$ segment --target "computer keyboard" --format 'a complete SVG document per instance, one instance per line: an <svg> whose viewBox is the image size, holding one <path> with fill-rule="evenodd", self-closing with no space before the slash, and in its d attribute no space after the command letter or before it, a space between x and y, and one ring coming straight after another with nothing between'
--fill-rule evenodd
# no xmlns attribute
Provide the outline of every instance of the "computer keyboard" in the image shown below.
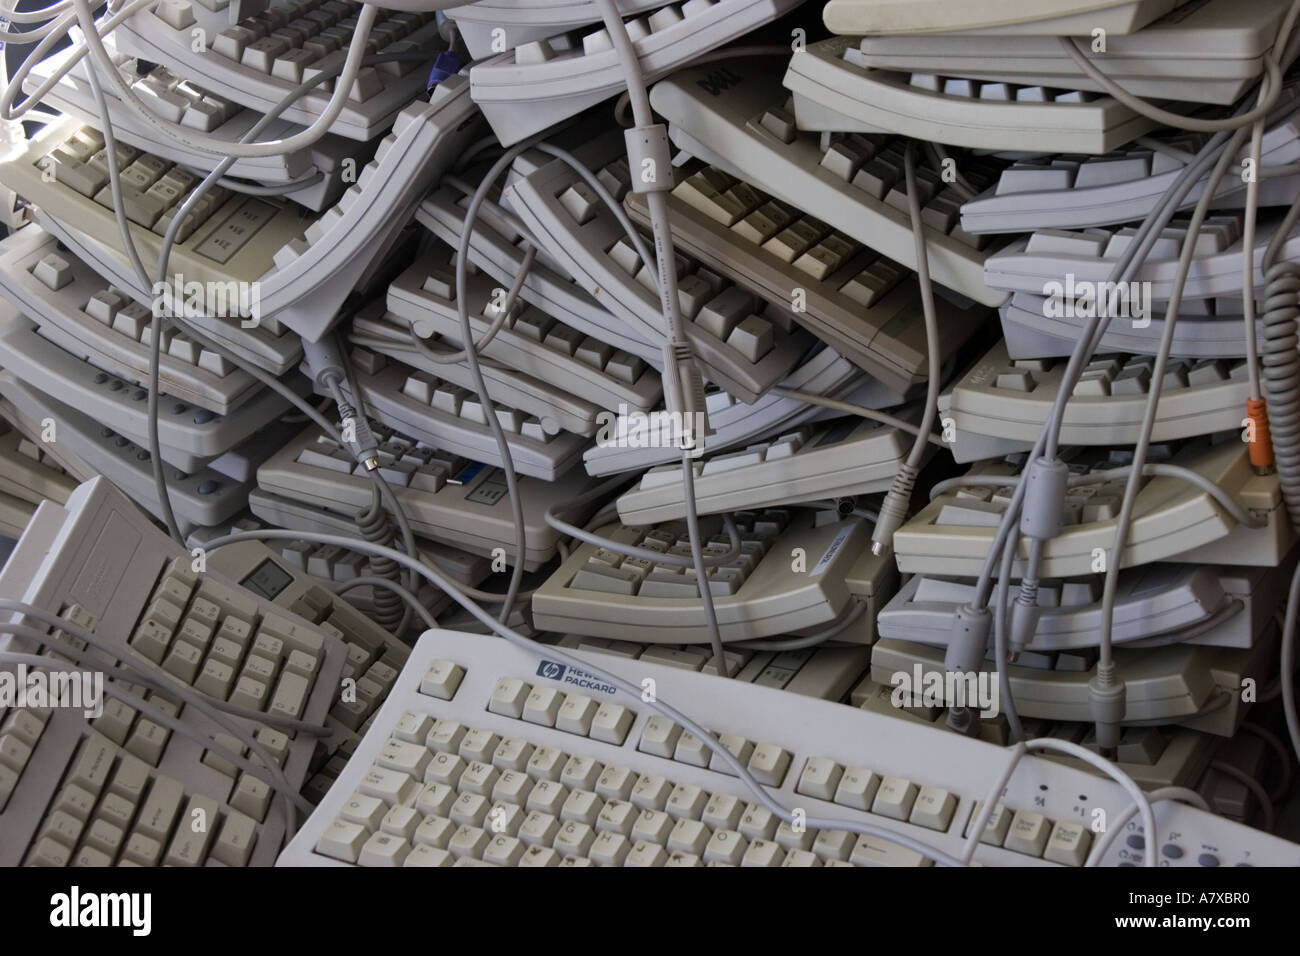
<svg viewBox="0 0 1300 956"><path fill-rule="evenodd" d="M78 480L87 481L97 475L103 475L149 513L161 519L162 512L155 487L149 451L132 439L95 420L91 416L25 384L7 370L0 370L0 394L6 401L5 416L30 439L37 439L52 423L57 440L44 445L49 455ZM209 463L190 472L169 464L165 466L170 500L182 530L221 523L230 519L243 508L252 477L233 477L217 470Z"/></svg>
<svg viewBox="0 0 1300 956"><path fill-rule="evenodd" d="M380 444L381 470L417 534L492 558L499 551L514 561L515 533L505 481L500 468L494 468L430 446L377 423L371 423ZM258 470L257 483L262 490L352 516L370 505L373 489L350 453L311 426L279 450ZM550 482L520 475L518 483L526 536L525 569L532 571L554 556L559 535L543 521L547 506L572 500L594 484L578 467Z"/></svg>
<svg viewBox="0 0 1300 956"><path fill-rule="evenodd" d="M475 64L470 73L472 94L503 145L512 145L623 91L627 75L606 29L598 27L531 41L498 56ZM683 3L665 4L627 21L627 29L647 84L688 64L693 60L793 10L802 0L687 0Z"/></svg>
<svg viewBox="0 0 1300 956"><path fill-rule="evenodd" d="M662 377L642 359L568 325L540 308L521 303L480 355L609 411L623 406L640 411L652 410L662 397ZM390 283L386 302L389 312L401 322L408 340L413 333L426 340L436 335L448 344L443 347L460 350L463 336L456 306L452 251L439 244ZM500 310L495 300L504 300L504 290L483 272L467 277L465 303L476 342L482 338Z"/></svg>
<svg viewBox="0 0 1300 956"><path fill-rule="evenodd" d="M595 435L600 425L601 407L544 379L518 371L495 362L479 364L490 394L507 406L537 418L546 434L553 435L563 431L588 437ZM467 361L438 363L424 355L412 342L411 323L384 308L383 301L369 303L353 317L349 339L352 344L373 351L377 357L400 360L415 369L438 377L469 391L475 390L473 375ZM460 350L459 344L447 340L435 332L421 343L435 354L449 355Z"/></svg>
<svg viewBox="0 0 1300 956"><path fill-rule="evenodd" d="M739 513L735 516L742 548L732 561L709 571L709 582L722 640L737 641L824 629L850 614L852 599L845 577L859 556L866 531L864 523L856 519L818 526L809 512L769 509ZM578 546L533 596L533 618L539 629L601 637L614 633L625 639L649 643L708 643L709 636L700 602L699 586L694 570L649 562L584 543ZM611 524L596 531L601 537L663 553L690 555L685 524L668 522L647 528ZM706 554L726 554L731 549L720 518L709 516L701 520L702 541L707 542Z"/></svg>
<svg viewBox="0 0 1300 956"><path fill-rule="evenodd" d="M65 506L42 505L0 578L0 592L88 628L133 660L148 660L180 685L268 715L321 723L335 695L346 654L343 642L211 570L195 573L191 556L142 517L103 477L75 489ZM90 720L73 707L15 709L5 725L6 753L18 757L0 770L0 825L5 831L0 862L62 866L264 864L273 860L287 834L282 809L271 807L272 792L262 777L236 767L221 754L159 724L123 702L107 698L101 715ZM183 703L171 694L146 690L100 652L75 641L77 651L50 640L44 648L101 670L115 686L147 700L154 709L177 716ZM230 718L257 734L261 744L279 760L291 785L304 781L315 743L307 733L289 734L248 720ZM246 747L190 704L181 718L197 732L238 756ZM34 651L34 641L15 637L2 641L9 650ZM193 828L190 817L201 809L207 826Z"/></svg>
<svg viewBox="0 0 1300 956"><path fill-rule="evenodd" d="M966 148L1008 151L1036 151L1047 141L1062 152L1104 153L1154 129L1158 124L1109 96L1080 90L1065 84L1056 89L1033 81L1005 82L974 80L936 60L934 70L896 71L863 66L854 38L837 37L809 45L803 54L792 57L783 82L793 95L794 114L800 130L810 130L903 135Z"/></svg>
<svg viewBox="0 0 1300 956"><path fill-rule="evenodd" d="M893 427L855 417L806 426L736 451L708 455L694 464L696 508L699 514L711 514L823 500L847 499L886 491L912 445L913 436ZM633 526L685 518L681 463L658 466L647 471L636 486L617 499L620 519Z"/></svg>
<svg viewBox="0 0 1300 956"><path fill-rule="evenodd" d="M1080 44L1080 52L1129 92L1139 97L1229 105L1235 102L1263 72L1263 57L1272 48L1289 3L1284 0L1263 0L1245 4L1227 0L1200 0L1176 9L1132 34L1108 35L1104 53L1092 50L1092 29L1105 29L1098 24L1078 35L1090 41ZM861 37L856 60L862 67L923 73L950 71L952 75L976 80L1105 92L1101 87L1063 53L1056 35L1030 36L994 27L980 32L896 34ZM1281 69L1287 70L1295 48L1281 52Z"/></svg>
<svg viewBox="0 0 1300 956"><path fill-rule="evenodd" d="M728 648L724 653L724 666L730 679L830 701L840 701L869 666L870 652L868 645L829 646L786 652L757 651L738 647ZM630 641L583 636L541 634L539 642L570 650L579 650L621 658L642 660L659 665L710 674L718 674L710 649L691 645L642 644Z"/></svg>
<svg viewBox="0 0 1300 956"><path fill-rule="evenodd" d="M1225 741L1217 736L1173 724L1160 727L1128 727L1123 730L1115 762L1145 790L1170 786L1196 787L1206 776L1207 767L1223 748ZM853 705L876 714L941 730L947 710L941 707L895 707L891 699L895 686L878 684L868 675L852 691L850 697ZM1092 725L1080 722L1023 718L1022 724L1030 738L1051 737L1080 744L1096 752ZM981 723L981 740L1000 746L1008 745L1009 737L1005 718L1000 716ZM1101 776L1094 768L1073 756L1049 751L1042 754L1045 760ZM1142 853L1124 845L1118 859L1140 863Z"/></svg>
<svg viewBox="0 0 1300 956"><path fill-rule="evenodd" d="M264 115L238 103L216 96L170 69L116 54L113 33L103 40L112 60L125 77L132 78L131 89L147 103L157 106L167 101L172 116L180 109L180 122L202 133L234 143L240 140ZM226 175L266 183L286 183L319 174L319 182L293 191L294 202L318 211L333 203L347 186L341 175L344 161L350 159L358 167L363 166L370 152L365 144L328 134L309 148L271 156L236 159ZM103 89L115 133L119 140L137 149L206 173L216 166L223 156L190 148L162 135L120 103L115 86L104 82ZM83 60L57 81L45 98L45 102L93 127L102 122ZM24 82L24 91L32 95L60 69L72 54L72 49L52 55L35 66ZM260 133L258 139L286 139L302 130L298 125L277 118Z"/></svg>
<svg viewBox="0 0 1300 956"><path fill-rule="evenodd" d="M1185 0L1038 0L1033 6L1014 0L972 0L956 6L946 0L829 0L822 10L826 25L832 32L843 34L907 33L969 31L1002 32L1029 35L1089 35L1092 28L1116 35L1129 34L1189 2Z"/></svg>
<svg viewBox="0 0 1300 956"><path fill-rule="evenodd" d="M346 771L278 860L280 865L450 866L661 865L684 866L930 865L929 857L882 837L835 829L798 828L774 816L698 739L648 705L572 666L483 637L433 630L422 637ZM873 824L958 855L977 807L1004 768L1005 752L989 744L800 695L655 664L577 651L569 654L631 681L655 680L657 696L670 703L690 701L691 712L745 765L778 804L832 820ZM984 865L1082 865L1092 847L1086 807L1097 806L1116 819L1131 800L1117 784L1028 755L1013 775L973 858ZM1170 865L1204 866L1293 861L1297 852L1292 844L1179 804L1163 803L1156 810L1158 831L1185 852ZM1131 852L1116 840L1100 861L1107 866L1129 861Z"/></svg>
<svg viewBox="0 0 1300 956"><path fill-rule="evenodd" d="M1264 524L1258 528L1243 527L1206 492L1176 477L1142 477L1120 567L1130 567L1165 560L1255 565L1281 563L1294 540L1294 533L1279 511L1280 499L1276 475L1256 475L1250 466L1246 446L1234 432L1217 444L1198 438L1178 444L1152 445L1147 462L1166 462L1192 469L1227 492ZM901 572L967 576L978 575L1011 494L1011 488L973 488L938 495L900 528L893 539L898 565ZM1125 483L1123 479L1073 488L1066 499L1063 531L1043 545L1040 572L1043 577L1070 577L1097 573L1109 563ZM1071 453L1068 460L1072 473L1103 471L1128 464L1128 451L1084 448ZM968 474L1011 477L1019 473L1024 455L1004 461L986 460L973 465ZM1022 538L1015 573L1019 574L1028 545Z"/></svg>
<svg viewBox="0 0 1300 956"><path fill-rule="evenodd" d="M1156 645L1172 642L1248 648L1268 622L1270 599L1277 598L1277 574L1271 569L1217 567L1194 564L1155 563L1120 572L1112 636L1115 643ZM881 636L946 648L952 635L954 613L958 605L975 599L975 579L954 580L918 572L902 586L878 616L877 626ZM1048 654L1096 647L1099 638L1101 582L1095 577L1044 581L1038 588L1038 628L1026 645L1026 651Z"/></svg>
<svg viewBox="0 0 1300 956"><path fill-rule="evenodd" d="M713 451L756 442L769 435L775 437L808 422L830 417L836 413L820 407L770 394L749 405L719 389L706 392L705 398L710 427L716 432L707 438L707 447ZM807 391L873 408L893 407L903 402L904 397L870 378L828 346L812 349L791 375L779 384L788 388ZM620 440L623 432L616 430L611 441L599 442L584 454L585 467L593 476L640 470L680 460L680 449L667 447L637 447L630 441Z"/></svg>
<svg viewBox="0 0 1300 956"><path fill-rule="evenodd" d="M503 199L558 262L616 317L641 331L654 343L666 338L654 262L644 263L610 209L604 205L581 176L558 159L512 181ZM756 302L750 292L689 257L679 254L678 295L686 330L704 377L744 401L753 401L790 372L808 346L808 336L799 327L788 296ZM610 192L620 202L631 186L622 136L604 138L595 152L602 158L597 174L616 184ZM653 242L643 236L647 249Z"/></svg>
<svg viewBox="0 0 1300 956"><path fill-rule="evenodd" d="M77 484L40 446L5 422L0 427L0 534L16 539L20 537L37 505L46 498L62 505Z"/></svg>
<svg viewBox="0 0 1300 956"><path fill-rule="evenodd" d="M887 386L902 391L923 380L928 359L918 279L907 268L785 202L777 200L714 166L688 162L669 199L673 240L707 266L768 302L770 311L779 316L797 300L799 307L790 317ZM982 322L988 312L984 308L958 305L943 297L935 297L937 324L945 331L938 346L942 360L951 355ZM633 221L648 222L648 211L642 196L629 195L625 201ZM847 140L831 149L847 152L855 147ZM703 320L713 320L715 309L699 313ZM956 221L951 208L946 221Z"/></svg>
<svg viewBox="0 0 1300 956"><path fill-rule="evenodd" d="M644 336L641 328L630 328L593 299L578 282L562 272L558 265L548 265L549 257L541 249L520 290L520 298L557 322L616 349L634 355L658 371L662 365L662 349ZM469 257L471 263L496 281L496 287L508 290L521 270L525 254L519 243L525 236L490 198L484 204L471 235ZM453 248L458 248L469 197L457 189L441 185L422 201L415 218L438 238ZM435 262L444 261L442 251L436 251ZM458 325L453 335L460 335Z"/></svg>
<svg viewBox="0 0 1300 956"><path fill-rule="evenodd" d="M1193 135L1160 141L1178 153L1128 146L1099 157L1065 156L1054 154L1024 157L1004 170L994 186L961 207L961 226L972 234L1026 232L1042 228L1075 229L1120 224L1148 214L1185 168L1184 157L1196 153L1203 141ZM1279 108L1274 112L1261 140L1261 167L1285 167L1300 160L1300 116L1296 109L1297 86L1287 85ZM1287 205L1297 184L1292 175L1264 178L1257 183L1260 206ZM1238 177L1226 177L1215 192L1211 209L1234 209L1246 206L1247 187ZM1191 188L1179 209L1190 210L1200 200L1208 174Z"/></svg>
<svg viewBox="0 0 1300 956"><path fill-rule="evenodd" d="M1244 649L1175 644L1141 649L1121 646L1115 649L1115 663L1125 675L1126 693L1124 722L1135 726L1145 723L1176 724L1225 737L1234 734L1252 703L1241 701L1241 680L1270 671L1277 652L1275 630L1260 636L1253 647ZM1019 714L1051 721L1091 722L1087 690L1095 657L1074 651L1054 654L1024 654L1006 669ZM894 674L904 673L916 679L918 666L922 682L928 672L944 673L944 649L882 637L872 647L872 679L887 685ZM981 664L981 672L993 672L995 665L988 659Z"/></svg>
<svg viewBox="0 0 1300 956"><path fill-rule="evenodd" d="M261 112L268 111L312 74L343 63L362 5L342 0L296 0L278 3L208 35L208 46L196 52L191 32L197 19L201 19L200 4L181 1L138 11L114 31L119 52L165 66L215 94ZM345 106L330 128L332 134L357 140L370 140L384 131L411 100L426 89L427 70L418 62L400 61L362 68ZM433 13L380 11L369 36L374 53L426 53L429 65L447 46L441 37ZM322 114L329 100L334 83L326 82L285 110L282 118L307 127Z"/></svg>
<svg viewBox="0 0 1300 956"><path fill-rule="evenodd" d="M43 330L5 303L0 303L0 366L36 390L59 397L64 403L82 409L94 409L94 419L142 444L147 444L147 391L137 384L111 375L82 360L42 334ZM195 469L222 454L289 411L289 402L274 392L263 390L229 415L218 415L161 392L159 396L159 441L169 453L164 459L180 468ZM307 393L306 382L299 378L288 386L300 394Z"/></svg>
<svg viewBox="0 0 1300 956"><path fill-rule="evenodd" d="M1068 357L1087 320L1086 310L1070 307L1065 299L1056 297L1049 299L1017 291L1000 311L1007 351L1018 359ZM1171 355L1191 361L1220 360L1235 365L1245 353L1244 324L1241 300L1230 296L1214 299L1186 299L1181 304L1177 323L1172 336ZM1102 338L1099 348L1148 356L1158 353L1165 328L1164 307L1150 308L1144 304L1140 307L1149 314L1139 316L1114 316ZM1256 318L1257 335L1263 339L1263 324Z"/></svg>
<svg viewBox="0 0 1300 956"><path fill-rule="evenodd" d="M593 0L475 0L464 5L451 7L443 12L455 23L472 57L477 60L538 40L543 40L602 20L600 9ZM631 16L662 6L662 0L617 0L616 7L622 16Z"/></svg>
<svg viewBox="0 0 1300 956"><path fill-rule="evenodd" d="M33 222L0 241L0 291L40 327L42 335L99 369L140 385L148 381L150 312L128 294L106 283L94 269L58 245L56 240ZM225 356L201 347L173 329L165 328L166 348L160 348L159 383L164 393L219 415L227 415L256 396L263 386L249 373L233 365Z"/></svg>
<svg viewBox="0 0 1300 956"><path fill-rule="evenodd" d="M487 417L493 414L502 428L516 472L549 481L555 480L580 462L580 456L589 443L584 437L568 432L548 433L537 418L493 400L491 409L486 409L474 391L361 348L353 348L350 356L359 396L354 397L376 421L411 438L454 455L498 467L505 465ZM327 390L318 386L318 394L328 395Z"/></svg>
<svg viewBox="0 0 1300 956"><path fill-rule="evenodd" d="M953 422L952 456L961 463L1032 449L1054 404L1066 366L1065 359L1010 360L1005 343L994 344L940 399L940 414ZM1064 410L1061 439L1065 444L1110 447L1134 443L1138 437L1148 399L1154 360L1151 356L1099 354L1086 366ZM1153 441L1162 442L1240 428L1248 393L1246 360L1207 359L1173 360L1167 364L1152 432Z"/></svg>
<svg viewBox="0 0 1300 956"><path fill-rule="evenodd" d="M669 121L669 134L674 144L695 158L763 190L909 269L916 267L915 243L904 183L904 141L899 138L842 142L835 136L800 132L775 69L765 60L729 60L725 68L729 75L726 97L711 95L702 85L711 67L686 68L651 89L652 107ZM999 305L1007 296L985 283L983 262L997 246L988 239L967 234L956 222L961 198L933 172L918 172L931 273L936 282L986 305ZM1001 167L1000 161L976 160L963 164L964 175L990 179Z"/></svg>
<svg viewBox="0 0 1300 956"><path fill-rule="evenodd" d="M989 256L984 270L987 283L996 288L1042 295L1047 285L1072 275L1075 283L1107 282L1118 258L1131 243L1135 230L1128 226L1079 230L1039 229L1026 238L1019 238ZM1240 298L1242 282L1242 215L1225 213L1206 217L1199 235L1183 291L1187 299ZM1142 266L1138 268L1130 281L1150 284L1147 301L1163 303L1169 301L1188 220L1175 218L1156 241ZM1266 284L1260 266L1264 253L1282 222L1281 211L1260 209L1253 253L1255 287L1262 290ZM1300 227L1295 227L1279 244L1279 257L1287 261L1300 256Z"/></svg>

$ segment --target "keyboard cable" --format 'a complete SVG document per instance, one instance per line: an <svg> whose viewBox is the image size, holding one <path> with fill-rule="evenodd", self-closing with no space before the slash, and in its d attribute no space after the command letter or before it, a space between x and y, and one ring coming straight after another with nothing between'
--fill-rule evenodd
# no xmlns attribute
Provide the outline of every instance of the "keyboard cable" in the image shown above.
<svg viewBox="0 0 1300 956"><path fill-rule="evenodd" d="M632 190L645 195L655 248L660 302L667 335L664 347L664 390L667 413L676 416L681 454L685 516L692 559L717 674L726 675L725 654L707 570L704 561L695 485L694 462L702 452L709 429L701 375L685 325L678 300L676 265L666 191L672 188L672 168L666 126L655 122L640 61L625 24L613 0L596 0L607 32L624 68L634 126L625 132L629 169L633 171Z"/></svg>

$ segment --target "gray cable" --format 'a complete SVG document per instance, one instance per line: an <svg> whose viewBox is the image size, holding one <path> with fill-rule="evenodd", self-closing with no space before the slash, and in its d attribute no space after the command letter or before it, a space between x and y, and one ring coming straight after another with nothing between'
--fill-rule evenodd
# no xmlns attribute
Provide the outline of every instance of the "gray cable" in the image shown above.
<svg viewBox="0 0 1300 956"><path fill-rule="evenodd" d="M435 629L439 626L426 607L419 602L417 596L397 582L376 575L363 575L335 585L332 592L341 598L343 594L356 588L366 586L386 588L399 596L415 614L419 616L429 629Z"/></svg>
<svg viewBox="0 0 1300 956"><path fill-rule="evenodd" d="M769 389L770 393L781 397L814 405L875 421L906 432L915 436L920 434L920 428L914 424L892 415L877 410L799 390L777 386ZM941 448L947 447L940 437L932 433L926 437L929 443Z"/></svg>

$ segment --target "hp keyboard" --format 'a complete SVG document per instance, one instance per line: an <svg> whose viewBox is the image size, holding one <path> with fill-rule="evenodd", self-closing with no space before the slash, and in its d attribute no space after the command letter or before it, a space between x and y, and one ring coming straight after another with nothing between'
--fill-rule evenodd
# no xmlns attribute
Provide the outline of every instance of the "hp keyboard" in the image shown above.
<svg viewBox="0 0 1300 956"><path fill-rule="evenodd" d="M790 826L765 808L698 739L649 707L573 665L477 636L430 630L420 641L348 768L279 859L279 865L446 866L700 866L931 865L931 859L884 837ZM779 804L835 820L868 822L958 855L979 804L1005 764L1005 752L989 744L795 694L660 665L580 652L569 654L636 683L649 678L664 701L685 703ZM1030 755L1020 763L976 848L974 861L987 865L1082 865L1091 850L1089 807L1120 815L1130 800L1116 784ZM1159 832L1187 851L1171 865L1293 862L1295 845L1179 804L1161 803L1155 813ZM1101 863L1128 862L1130 852L1117 840ZM817 741L806 739L804 727L818 727Z"/></svg>

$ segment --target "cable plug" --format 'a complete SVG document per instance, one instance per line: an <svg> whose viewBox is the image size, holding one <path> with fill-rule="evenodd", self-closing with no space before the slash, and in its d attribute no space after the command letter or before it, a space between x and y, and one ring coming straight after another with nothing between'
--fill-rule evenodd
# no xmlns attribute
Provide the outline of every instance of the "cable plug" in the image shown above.
<svg viewBox="0 0 1300 956"><path fill-rule="evenodd" d="M1026 577L1021 580L1020 588L1011 609L1011 620L1008 641L1008 650L1013 657L1019 655L1032 641L1036 634L1041 609L1037 600L1039 583L1037 579Z"/></svg>
<svg viewBox="0 0 1300 956"><path fill-rule="evenodd" d="M698 458L704 451L705 439L716 432L709 424L703 380L688 343L669 340L664 344L664 392L665 406L673 421L675 438L678 446Z"/></svg>
<svg viewBox="0 0 1300 956"><path fill-rule="evenodd" d="M627 157L632 176L631 189L637 193L662 192L671 190L675 184L671 147L666 125L660 124L629 128L624 132Z"/></svg>
<svg viewBox="0 0 1300 956"><path fill-rule="evenodd" d="M975 710L969 707L951 707L948 712L946 723L949 730L967 737L978 737L981 730L981 723Z"/></svg>
<svg viewBox="0 0 1300 956"><path fill-rule="evenodd" d="M1102 756L1112 759L1120 740L1121 726L1126 710L1126 687L1123 681L1119 681L1116 666L1112 662L1104 666L1099 663L1097 672L1089 682L1088 686L1090 711L1095 723L1097 744Z"/></svg>
<svg viewBox="0 0 1300 956"><path fill-rule="evenodd" d="M963 604L954 611L945 656L945 669L949 672L963 674L977 672L986 656L992 620L988 607L978 608L971 604Z"/></svg>
<svg viewBox="0 0 1300 956"><path fill-rule="evenodd" d="M1060 533L1064 524L1064 505L1068 487L1069 469L1059 458L1050 459L1041 455L1030 462L1025 473L1026 488L1020 520L1020 532L1022 536L1044 542L1050 541Z"/></svg>
<svg viewBox="0 0 1300 956"><path fill-rule="evenodd" d="M894 534L907 519L913 491L918 474L918 469L904 463L896 475L879 509L879 516L872 534L872 554L878 556L891 547Z"/></svg>
<svg viewBox="0 0 1300 956"><path fill-rule="evenodd" d="M1253 469L1258 474L1270 474L1274 469L1275 460L1268 415L1265 401L1261 399L1247 399L1247 416L1243 423L1248 444L1249 459Z"/></svg>

